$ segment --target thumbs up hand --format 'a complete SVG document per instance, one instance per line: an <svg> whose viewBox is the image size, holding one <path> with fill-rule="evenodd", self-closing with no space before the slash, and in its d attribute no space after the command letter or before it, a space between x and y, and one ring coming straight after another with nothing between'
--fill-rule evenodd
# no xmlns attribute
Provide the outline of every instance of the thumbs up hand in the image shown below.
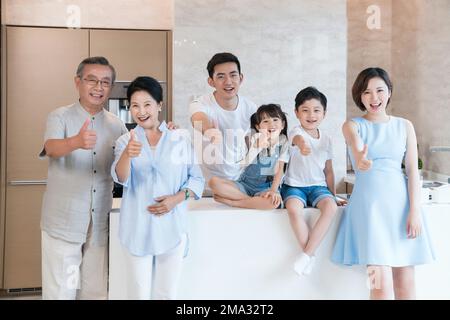
<svg viewBox="0 0 450 320"><path fill-rule="evenodd" d="M258 138L255 140L255 144L256 148L269 148L270 146L270 137L268 132L269 131L261 129L255 136Z"/></svg>
<svg viewBox="0 0 450 320"><path fill-rule="evenodd" d="M355 159L356 165L358 170L365 171L369 170L371 168L373 161L367 159L368 151L368 146L369 145L365 144L363 150L360 151L356 151Z"/></svg>
<svg viewBox="0 0 450 320"><path fill-rule="evenodd" d="M306 156L310 154L311 152L311 147L307 141L300 135L298 135L299 139L298 138L298 143L297 145L302 155Z"/></svg>
<svg viewBox="0 0 450 320"><path fill-rule="evenodd" d="M219 124L218 120L214 118L212 121L213 125L214 128L219 129Z"/></svg>
<svg viewBox="0 0 450 320"><path fill-rule="evenodd" d="M212 128L207 129L204 133L204 136L208 138L212 144L219 145L222 143L222 133L219 128L218 121L215 119L213 119L212 122Z"/></svg>
<svg viewBox="0 0 450 320"><path fill-rule="evenodd" d="M96 132L93 130L89 130L90 121L89 117L83 124L79 132L76 136L76 139L78 148L84 149L86 150L93 149L95 146L97 137L96 136Z"/></svg>
<svg viewBox="0 0 450 320"><path fill-rule="evenodd" d="M137 138L133 128L131 131L130 129L130 139L126 148L125 151L128 156L128 157L132 158L137 157L140 155L142 147L142 143L140 143L137 139Z"/></svg>

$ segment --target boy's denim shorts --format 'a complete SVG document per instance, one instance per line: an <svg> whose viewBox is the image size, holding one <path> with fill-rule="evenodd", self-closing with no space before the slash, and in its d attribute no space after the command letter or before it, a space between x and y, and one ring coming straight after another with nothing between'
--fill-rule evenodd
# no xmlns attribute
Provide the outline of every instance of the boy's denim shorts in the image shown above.
<svg viewBox="0 0 450 320"><path fill-rule="evenodd" d="M291 198L295 198L299 200L303 203L305 207L310 206L315 208L318 202L325 198L329 197L334 200L335 196L331 193L327 187L323 186L294 187L284 184L283 183L281 190L281 194L284 204L286 204L287 200Z"/></svg>

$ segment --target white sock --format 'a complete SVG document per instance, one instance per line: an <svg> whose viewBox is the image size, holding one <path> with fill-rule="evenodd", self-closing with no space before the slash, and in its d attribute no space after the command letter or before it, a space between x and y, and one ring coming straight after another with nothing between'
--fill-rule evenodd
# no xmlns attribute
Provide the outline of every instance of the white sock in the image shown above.
<svg viewBox="0 0 450 320"><path fill-rule="evenodd" d="M308 265L306 267L303 272L304 275L309 275L312 271L313 268L315 264L316 257L314 255L310 257L310 261Z"/></svg>
<svg viewBox="0 0 450 320"><path fill-rule="evenodd" d="M294 265L294 269L298 276L303 275L304 275L304 271L310 263L311 257L306 254L307 253L302 252L297 258L295 261Z"/></svg>

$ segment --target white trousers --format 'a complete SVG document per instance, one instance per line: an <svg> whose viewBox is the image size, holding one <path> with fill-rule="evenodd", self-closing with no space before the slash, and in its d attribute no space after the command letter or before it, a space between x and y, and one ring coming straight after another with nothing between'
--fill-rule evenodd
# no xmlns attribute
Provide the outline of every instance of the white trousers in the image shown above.
<svg viewBox="0 0 450 320"><path fill-rule="evenodd" d="M90 224L85 244L68 242L63 240L52 237L46 232L42 230L42 298L45 300L51 300L98 299L107 299L108 246L97 246L93 244L92 229L92 224Z"/></svg>
<svg viewBox="0 0 450 320"><path fill-rule="evenodd" d="M183 258L187 241L187 237L184 233L182 240L178 246L164 254L154 256L150 255L141 257L130 254L126 248L122 247L125 253L124 257L125 273L123 276L126 277L125 294L126 299L141 300L146 300L150 299L159 300L174 300L176 297L178 283L181 275Z"/></svg>

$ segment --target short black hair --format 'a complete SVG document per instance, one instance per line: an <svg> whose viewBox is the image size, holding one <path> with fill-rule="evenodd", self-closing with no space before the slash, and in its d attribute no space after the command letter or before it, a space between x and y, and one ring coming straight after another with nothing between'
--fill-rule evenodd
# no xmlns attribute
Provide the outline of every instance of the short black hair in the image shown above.
<svg viewBox="0 0 450 320"><path fill-rule="evenodd" d="M236 63L236 64L240 75L241 73L241 68L240 63L237 57L231 53L225 52L221 53L216 53L210 60L207 65L207 70L210 78L213 78L215 66L219 64L230 62Z"/></svg>
<svg viewBox="0 0 450 320"><path fill-rule="evenodd" d="M317 99L321 104L325 112L327 108L327 99L325 95L317 89L314 87L310 86L301 90L297 95L295 99L295 110L297 111L300 105L301 105L306 101L313 99Z"/></svg>
<svg viewBox="0 0 450 320"><path fill-rule="evenodd" d="M155 79L151 77L147 76L139 76L131 82L127 90L127 97L130 102L131 97L135 92L140 91L144 91L151 95L157 103L161 103L163 100L163 90L159 82Z"/></svg>
<svg viewBox="0 0 450 320"><path fill-rule="evenodd" d="M96 64L107 66L111 69L112 75L112 83L114 83L116 78L116 73L114 68L105 57L101 56L97 56L93 57L89 57L84 59L79 65L76 72L77 77L81 78L83 75L83 73L85 65L89 65Z"/></svg>
<svg viewBox="0 0 450 320"><path fill-rule="evenodd" d="M361 99L362 94L367 88L369 81L374 78L381 78L386 84L388 88L391 95L393 90L393 85L388 74L385 70L378 67L370 67L360 72L355 81L352 88L352 96L354 101L358 108L363 111L367 111ZM389 105L390 99L389 98L386 106Z"/></svg>
<svg viewBox="0 0 450 320"><path fill-rule="evenodd" d="M284 127L280 133L287 136L288 124L286 115L283 111L280 105L272 103L270 104L261 105L254 114L250 117L251 128L257 131L256 125L259 125L264 118L264 116L277 117L281 119L284 123Z"/></svg>

